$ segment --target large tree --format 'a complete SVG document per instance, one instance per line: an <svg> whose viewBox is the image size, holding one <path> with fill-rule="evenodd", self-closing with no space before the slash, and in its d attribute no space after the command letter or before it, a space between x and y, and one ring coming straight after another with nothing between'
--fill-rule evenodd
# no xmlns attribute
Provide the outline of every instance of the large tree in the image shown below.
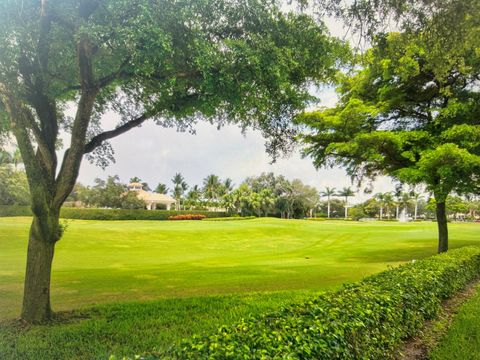
<svg viewBox="0 0 480 360"><path fill-rule="evenodd" d="M0 114L1 144L7 131L15 136L25 164L32 200L33 218L29 238L22 317L27 322L45 321L51 317L50 294L50 276L55 244L62 236L59 218L60 208L74 186L84 155L103 166L114 157L107 141L128 131L151 119L163 126L176 126L182 130L191 129L197 120L206 119L220 126L228 122L259 129L270 139L267 143L272 151L280 150L291 133L288 120L309 101L308 87L312 81L324 81L332 76L340 46L326 34L325 27L316 23L307 15L283 14L273 1L247 0L188 0L181 2L170 0L5 0L0 3ZM101 125L102 116L107 110L119 114L117 127L104 131ZM62 161L58 161L56 150L61 129L71 135Z"/></svg>
<svg viewBox="0 0 480 360"><path fill-rule="evenodd" d="M392 33L378 37L372 49L366 52L362 69L342 79L339 89L340 100L337 106L303 115L298 119L313 130L303 138L308 145L306 152L313 157L317 167L332 162L345 166L350 175L360 178L373 178L380 174L387 174L404 183L415 184L425 184L427 190L433 193L436 200L439 235L438 251L442 252L448 250L448 234L445 204L448 195L453 192L462 193L478 192L480 184L480 60L478 56L479 44L475 44L467 37L448 69L442 68L442 76L438 75L439 68L429 61L429 50L423 33Z"/></svg>

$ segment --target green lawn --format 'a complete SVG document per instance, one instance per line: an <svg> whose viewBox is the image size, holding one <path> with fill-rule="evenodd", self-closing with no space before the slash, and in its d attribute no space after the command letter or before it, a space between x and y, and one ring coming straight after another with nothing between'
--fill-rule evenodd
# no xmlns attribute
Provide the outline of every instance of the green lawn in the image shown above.
<svg viewBox="0 0 480 360"><path fill-rule="evenodd" d="M450 328L441 341L438 347L434 349L430 355L430 359L435 360L463 360L480 359L480 287L478 287L476 295L465 303L461 307Z"/></svg>
<svg viewBox="0 0 480 360"><path fill-rule="evenodd" d="M54 310L85 309L75 311L59 324L25 329L18 328L6 320L0 327L0 358L45 359L103 358L110 353L129 354L155 348L164 349L191 334L213 330L220 325L234 322L240 317L263 312L289 302L300 300L314 291L334 287L402 262L432 255L436 252L436 223L366 223L335 221L318 222L297 220L258 219L256 220L211 222L123 221L70 221L64 238L57 244L52 281L52 299ZM0 318L9 319L19 314L29 218L0 218ZM451 248L479 243L478 232L480 224L450 224ZM115 302L108 306L90 306Z"/></svg>

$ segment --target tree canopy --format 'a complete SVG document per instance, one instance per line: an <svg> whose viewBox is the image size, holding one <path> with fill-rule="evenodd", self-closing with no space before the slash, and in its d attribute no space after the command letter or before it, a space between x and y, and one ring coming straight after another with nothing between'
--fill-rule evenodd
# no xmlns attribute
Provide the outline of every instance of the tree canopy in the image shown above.
<svg viewBox="0 0 480 360"><path fill-rule="evenodd" d="M391 33L378 37L373 48L367 51L363 59L363 68L341 78L338 89L340 100L337 106L300 115L298 121L311 129L302 137L307 145L305 153L313 158L316 165L337 164L345 167L350 175L358 179L373 178L380 174L387 174L404 183L417 184L422 183L434 194L438 204L444 204L447 197L453 191L462 194L480 191L480 92L480 59L478 55L479 48L466 40L461 53L456 54L457 61L452 62L447 72L444 68L440 77L427 59L429 51L421 32L415 35L404 33Z"/></svg>

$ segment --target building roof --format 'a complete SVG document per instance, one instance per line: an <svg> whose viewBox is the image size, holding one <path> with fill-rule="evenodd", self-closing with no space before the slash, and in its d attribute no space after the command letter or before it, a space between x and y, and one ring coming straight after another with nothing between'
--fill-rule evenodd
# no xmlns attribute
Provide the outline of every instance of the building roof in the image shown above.
<svg viewBox="0 0 480 360"><path fill-rule="evenodd" d="M138 190L137 192L136 190L137 196L138 198L147 202L152 202L164 204L171 204L176 203L176 200L170 196L165 194L156 193L150 192L148 192L144 190Z"/></svg>

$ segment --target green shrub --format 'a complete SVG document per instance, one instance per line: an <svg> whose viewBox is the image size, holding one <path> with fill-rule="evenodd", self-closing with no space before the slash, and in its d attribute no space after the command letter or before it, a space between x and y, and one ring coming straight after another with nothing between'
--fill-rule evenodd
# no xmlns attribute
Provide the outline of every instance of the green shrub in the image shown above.
<svg viewBox="0 0 480 360"><path fill-rule="evenodd" d="M392 357L395 350L402 340L415 334L424 324L426 320L431 319L437 314L442 300L459 290L479 275L480 269L480 248L471 247L456 250L395 268L366 278L360 282L344 286L341 290L334 292L327 292L300 305L293 305L266 315L243 320L235 326L222 326L216 334L205 337L193 337L183 342L181 347L168 354L157 355L159 359L168 356L183 359L334 359L383 359Z"/></svg>
<svg viewBox="0 0 480 360"><path fill-rule="evenodd" d="M193 211L178 211L156 210L143 210L111 209L76 208L65 207L61 209L60 217L67 219L98 220L166 220L171 216L189 214L200 215L215 218L228 216L223 212ZM30 207L26 206L0 206L0 217L15 216L31 216L32 214Z"/></svg>
<svg viewBox="0 0 480 360"><path fill-rule="evenodd" d="M30 206L5 205L0 205L0 217L4 217L25 216L31 216L32 214Z"/></svg>
<svg viewBox="0 0 480 360"><path fill-rule="evenodd" d="M348 216L353 220L358 221L363 218L368 218L368 216L361 207L351 207L353 208L349 209Z"/></svg>

